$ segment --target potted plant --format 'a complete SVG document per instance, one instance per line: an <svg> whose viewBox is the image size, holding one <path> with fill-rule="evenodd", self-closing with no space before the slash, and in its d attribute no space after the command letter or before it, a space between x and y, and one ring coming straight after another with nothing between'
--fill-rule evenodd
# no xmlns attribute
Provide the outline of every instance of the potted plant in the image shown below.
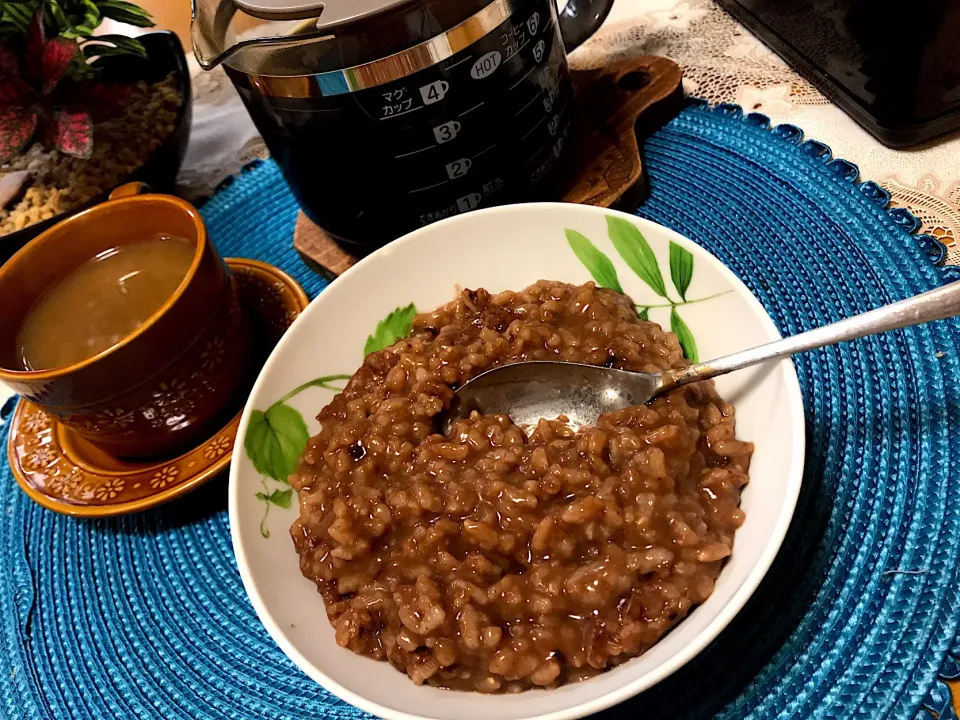
<svg viewBox="0 0 960 720"><path fill-rule="evenodd" d="M186 148L190 116L189 74L181 45L171 32L154 32L135 38L119 35L93 35L105 18L141 27L152 27L150 14L125 0L1 0L0 5L0 263L31 238L66 215L102 200L113 187L132 179L143 180L160 190L171 189Z"/></svg>

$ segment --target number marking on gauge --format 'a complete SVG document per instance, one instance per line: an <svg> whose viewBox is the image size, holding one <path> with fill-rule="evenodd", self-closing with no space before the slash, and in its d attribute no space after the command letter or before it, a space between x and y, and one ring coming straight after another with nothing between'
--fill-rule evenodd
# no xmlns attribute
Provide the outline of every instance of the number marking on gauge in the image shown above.
<svg viewBox="0 0 960 720"><path fill-rule="evenodd" d="M531 35L536 35L539 25L539 21L540 17L538 12L534 12L528 19L526 23L527 28Z"/></svg>
<svg viewBox="0 0 960 720"><path fill-rule="evenodd" d="M433 128L433 133L437 144L442 144L450 141L456 138L459 133L462 126L460 122L456 121L448 121Z"/></svg>
<svg viewBox="0 0 960 720"><path fill-rule="evenodd" d="M533 52L534 58L537 63L541 61L544 55L545 49L545 43L543 39L540 39L534 47Z"/></svg>
<svg viewBox="0 0 960 720"><path fill-rule="evenodd" d="M447 164L445 167L448 178L451 180L457 179L465 176L473 164L471 159L467 158L462 158Z"/></svg>
<svg viewBox="0 0 960 720"><path fill-rule="evenodd" d="M479 204L482 198L481 193L474 192L457 199L456 202L458 209L462 212L467 212L476 208Z"/></svg>
<svg viewBox="0 0 960 720"><path fill-rule="evenodd" d="M450 89L450 85L447 81L441 80L437 80L420 87L419 91L425 105L433 104L442 100Z"/></svg>
<svg viewBox="0 0 960 720"><path fill-rule="evenodd" d="M552 110L555 100L555 93L553 89L545 90L543 104L544 109L548 112Z"/></svg>
<svg viewBox="0 0 960 720"><path fill-rule="evenodd" d="M566 135L569 128L569 124L565 124L559 138L552 136L548 137L547 141L538 148L527 160L528 163L532 161L540 155L545 150L552 145L555 147L562 147L563 140ZM559 156L559 150L555 150L555 154Z"/></svg>

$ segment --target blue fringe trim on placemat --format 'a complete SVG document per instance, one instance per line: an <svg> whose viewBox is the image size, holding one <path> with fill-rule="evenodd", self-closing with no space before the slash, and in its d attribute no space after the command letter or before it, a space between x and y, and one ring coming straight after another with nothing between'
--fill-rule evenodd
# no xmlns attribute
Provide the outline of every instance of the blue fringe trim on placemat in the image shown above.
<svg viewBox="0 0 960 720"><path fill-rule="evenodd" d="M612 718L933 717L954 718L944 680L956 677L960 536L960 468L959 323L951 320L809 353L795 359L805 401L809 453L801 498L783 549L757 593L725 632L692 663L647 693L605 713ZM85 521L58 516L29 502L2 466L4 516L0 530L0 610L6 659L0 693L4 715L27 718L358 718L367 716L332 697L301 674L268 638L244 595L231 550L222 479L162 509L111 520ZM784 333L794 333L959 279L960 270L934 267L944 253L934 238L914 235L919 223L905 211L886 208L890 196L873 182L858 183L858 170L788 124L770 129L767 118L731 107L694 103L647 141L644 157L651 195L637 213L680 231L718 256L752 289ZM274 163L265 161L229 181L201 210L222 254L258 257L288 270L313 296L326 285L298 258L291 243L297 208Z"/></svg>

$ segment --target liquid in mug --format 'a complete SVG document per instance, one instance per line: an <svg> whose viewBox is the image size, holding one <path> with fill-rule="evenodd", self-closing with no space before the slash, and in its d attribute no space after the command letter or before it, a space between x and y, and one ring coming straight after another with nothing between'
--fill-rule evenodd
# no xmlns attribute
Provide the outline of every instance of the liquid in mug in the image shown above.
<svg viewBox="0 0 960 720"><path fill-rule="evenodd" d="M162 234L157 234L147 239L105 250L76 268L45 294L29 311L17 336L17 354L24 370L44 370L63 367L88 359L117 344L139 328L169 299L186 276L196 254L196 244L184 238Z"/></svg>

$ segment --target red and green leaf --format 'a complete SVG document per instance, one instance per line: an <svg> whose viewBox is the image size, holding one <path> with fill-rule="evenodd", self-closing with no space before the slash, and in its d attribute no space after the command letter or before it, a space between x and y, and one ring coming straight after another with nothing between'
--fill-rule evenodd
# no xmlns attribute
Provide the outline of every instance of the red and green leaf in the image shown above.
<svg viewBox="0 0 960 720"><path fill-rule="evenodd" d="M4 162L16 156L28 145L36 130L38 119L37 112L32 108L11 107L0 107L0 162Z"/></svg>
<svg viewBox="0 0 960 720"><path fill-rule="evenodd" d="M21 102L19 88L12 81L0 80L0 108L6 108L14 106L21 107L23 103Z"/></svg>
<svg viewBox="0 0 960 720"><path fill-rule="evenodd" d="M124 0L77 0L69 5L61 0L0 0L0 162L23 151L34 139L45 146L75 157L88 158L92 151L94 123L114 117L128 102L134 90L131 85L96 82L100 68L89 59L121 55L145 56L145 50L138 40L118 35L90 37L103 18L122 19L144 27L152 24L149 14ZM3 44L13 28L14 46Z"/></svg>
<svg viewBox="0 0 960 720"><path fill-rule="evenodd" d="M21 107L28 106L36 101L36 93L21 77L19 59L15 52L7 45L0 43L0 108L12 106Z"/></svg>
<svg viewBox="0 0 960 720"><path fill-rule="evenodd" d="M60 37L56 37L46 43L41 58L42 92L48 95L59 83L65 75L78 51L79 47L75 41Z"/></svg>
<svg viewBox="0 0 960 720"><path fill-rule="evenodd" d="M72 83L69 90L57 96L62 99L61 107L72 111L83 110L89 110L94 123L99 123L116 116L128 102L133 93L133 86L119 83L106 83L90 80Z"/></svg>
<svg viewBox="0 0 960 720"><path fill-rule="evenodd" d="M4 43L0 43L0 77L8 78L13 77L20 77L20 63L18 55L14 51L14 50Z"/></svg>
<svg viewBox="0 0 960 720"><path fill-rule="evenodd" d="M72 112L64 110L59 110L52 113L43 125L41 132L41 140L46 147L56 149L65 154L81 158L88 158L92 152L93 140L93 123L89 112Z"/></svg>
<svg viewBox="0 0 960 720"><path fill-rule="evenodd" d="M133 86L116 83L91 83L92 86L88 95L89 100L86 105L91 109L94 122L102 122L115 116L125 107L133 93Z"/></svg>
<svg viewBox="0 0 960 720"><path fill-rule="evenodd" d="M24 56L24 71L28 78L38 81L42 80L42 58L46 42L46 33L42 9L38 9L34 14L26 35L26 46Z"/></svg>
<svg viewBox="0 0 960 720"><path fill-rule="evenodd" d="M9 80L0 80L0 108L8 107L12 106L21 108L29 106L35 103L37 99L37 95L33 89L27 84L18 78L13 78Z"/></svg>
<svg viewBox="0 0 960 720"><path fill-rule="evenodd" d="M46 32L42 8L38 8L34 13L27 34L27 52L31 54L39 54L46 42Z"/></svg>

